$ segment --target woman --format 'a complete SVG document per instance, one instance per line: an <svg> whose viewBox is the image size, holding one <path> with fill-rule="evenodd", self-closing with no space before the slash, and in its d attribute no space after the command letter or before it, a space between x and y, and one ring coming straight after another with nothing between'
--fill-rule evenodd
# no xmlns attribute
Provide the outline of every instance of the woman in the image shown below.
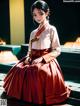
<svg viewBox="0 0 80 106"><path fill-rule="evenodd" d="M49 8L46 2L45 2L41 0L33 3L31 10L32 12L33 18L39 25L39 27L31 32L29 46L29 48L27 56L25 57L17 64L10 70L8 74L4 80L5 84L4 85L5 90L7 93L7 95L14 97L18 99L21 99L25 101L34 103L35 104L51 104L60 103L64 101L69 97L70 93L70 91L65 85L62 73L59 65L56 59L56 57L60 55L60 50L61 52L59 40L56 28L54 26L50 25L48 20L49 16Z"/></svg>

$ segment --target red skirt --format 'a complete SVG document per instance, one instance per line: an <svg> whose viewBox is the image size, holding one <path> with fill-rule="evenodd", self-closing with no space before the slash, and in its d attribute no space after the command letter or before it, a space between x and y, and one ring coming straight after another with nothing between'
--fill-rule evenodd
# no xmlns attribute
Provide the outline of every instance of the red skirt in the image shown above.
<svg viewBox="0 0 80 106"><path fill-rule="evenodd" d="M70 93L70 89L67 87L65 85L64 79L60 68L58 63L56 59L54 59L47 63L43 64L39 63L40 64L28 65L24 65L23 62L25 59L24 57L20 62L13 67L12 68L7 75L4 80L4 86L3 86L5 90L9 96L14 97L18 99L20 99L24 101L31 102L37 104L51 104L60 103L64 101L69 97Z"/></svg>

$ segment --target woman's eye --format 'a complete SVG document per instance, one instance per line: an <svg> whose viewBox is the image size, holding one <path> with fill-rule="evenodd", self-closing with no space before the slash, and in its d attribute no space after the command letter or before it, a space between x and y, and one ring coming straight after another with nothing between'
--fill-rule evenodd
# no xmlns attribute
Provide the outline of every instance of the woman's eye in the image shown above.
<svg viewBox="0 0 80 106"><path fill-rule="evenodd" d="M36 17L38 15L34 14L32 15Z"/></svg>
<svg viewBox="0 0 80 106"><path fill-rule="evenodd" d="M44 15L44 13L42 12L38 13L41 15Z"/></svg>

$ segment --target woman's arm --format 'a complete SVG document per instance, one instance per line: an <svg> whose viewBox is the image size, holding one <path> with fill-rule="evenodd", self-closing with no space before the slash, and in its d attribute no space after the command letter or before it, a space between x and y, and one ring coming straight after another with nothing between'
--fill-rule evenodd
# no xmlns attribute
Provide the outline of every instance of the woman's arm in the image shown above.
<svg viewBox="0 0 80 106"><path fill-rule="evenodd" d="M29 63L31 60L31 45L32 33L30 35L29 43L28 50L25 61L24 62L25 64L29 64Z"/></svg>
<svg viewBox="0 0 80 106"><path fill-rule="evenodd" d="M55 27L53 27L52 29L51 27L50 33L51 39L50 37L51 41L51 50L52 48L51 52L43 56L43 59L46 61L44 62L48 62L54 58L58 57L60 55L61 51L60 43L57 31Z"/></svg>

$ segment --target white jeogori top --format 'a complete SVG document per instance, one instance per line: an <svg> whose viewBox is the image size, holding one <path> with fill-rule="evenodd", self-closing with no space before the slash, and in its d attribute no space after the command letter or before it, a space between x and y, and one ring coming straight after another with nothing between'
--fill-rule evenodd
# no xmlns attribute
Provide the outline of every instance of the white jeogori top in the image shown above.
<svg viewBox="0 0 80 106"><path fill-rule="evenodd" d="M58 34L56 28L48 23L45 30L41 33L39 40L32 43L32 48L31 46L31 41L35 36L35 35L38 30L38 27L36 30L32 31L30 36L29 47L28 51L29 51L30 53L31 49L38 49L36 50L40 49L38 50L42 49L41 50L43 49L52 48L52 51L55 51L60 54L61 50L60 45Z"/></svg>

